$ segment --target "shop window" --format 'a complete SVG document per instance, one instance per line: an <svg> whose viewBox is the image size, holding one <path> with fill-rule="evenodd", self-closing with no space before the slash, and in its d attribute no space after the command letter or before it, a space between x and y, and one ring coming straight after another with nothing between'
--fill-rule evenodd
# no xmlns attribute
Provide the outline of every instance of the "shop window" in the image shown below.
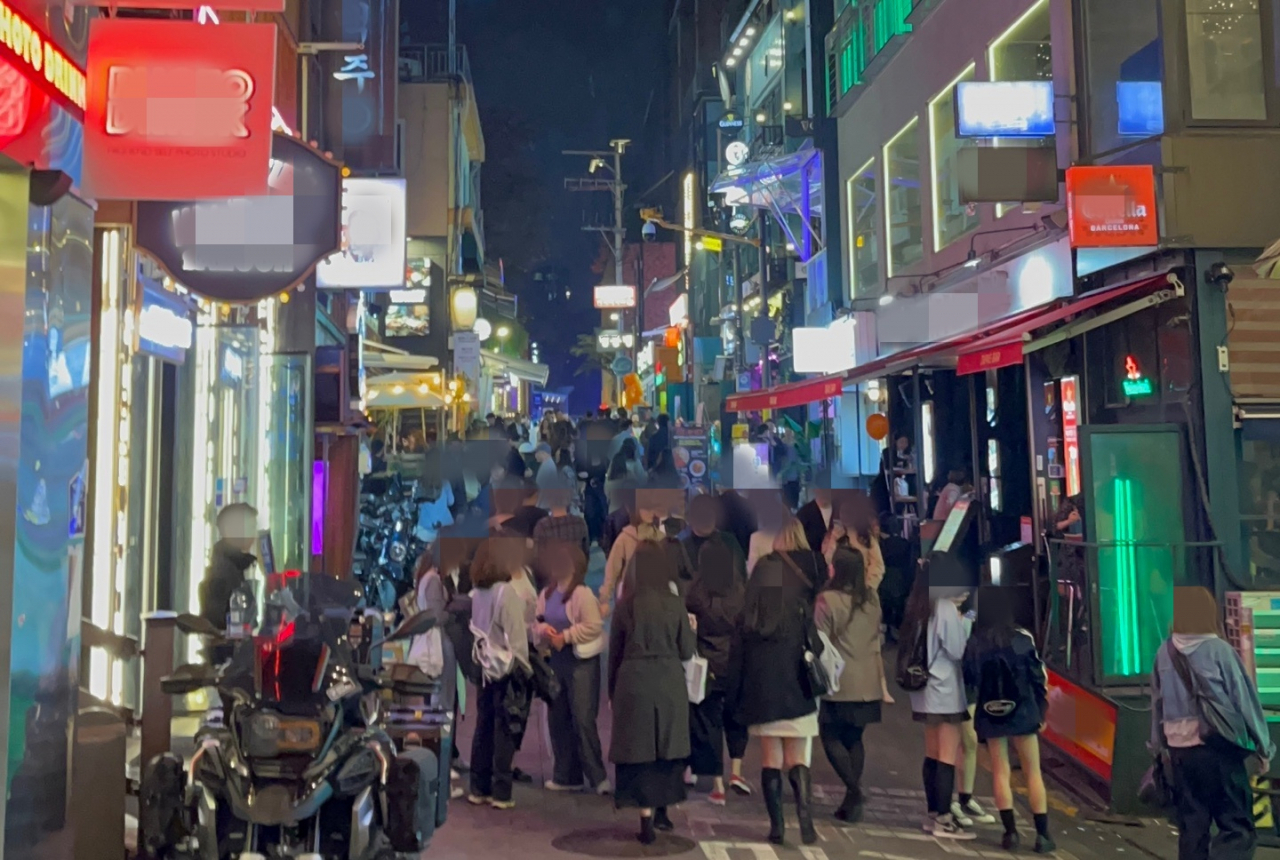
<svg viewBox="0 0 1280 860"><path fill-rule="evenodd" d="M1080 6L1082 18L1076 31L1083 34L1087 56L1081 93L1087 100L1088 136L1087 146L1093 154L1112 150L1136 139L1162 134L1164 129L1163 86L1163 44L1158 0L1084 0Z"/></svg>
<svg viewBox="0 0 1280 860"><path fill-rule="evenodd" d="M886 194L886 224L889 247L889 276L921 260L923 256L922 212L920 188L921 179L919 159L919 121L916 117L884 147Z"/></svg>
<svg viewBox="0 0 1280 860"><path fill-rule="evenodd" d="M387 309L385 323L385 336L390 337L415 336L427 336L430 332L430 324L429 305L424 303L407 305L396 304L390 305Z"/></svg>
<svg viewBox="0 0 1280 860"><path fill-rule="evenodd" d="M1241 498L1240 506L1242 542L1246 549L1249 584L1254 589L1280 589L1280 422L1273 419L1247 419L1243 424L1239 482Z"/></svg>
<svg viewBox="0 0 1280 860"><path fill-rule="evenodd" d="M957 137L955 94L957 84L974 80L975 65L971 65L929 104L934 236L934 249L939 250L979 227L980 221L976 205L963 203L960 198L957 164L960 150L974 143Z"/></svg>
<svg viewBox="0 0 1280 860"><path fill-rule="evenodd" d="M848 180L847 188L849 212L847 222L850 227L850 256L851 288L853 297L859 298L879 294L881 287L879 260L879 246L877 178L874 159L869 161Z"/></svg>
<svg viewBox="0 0 1280 860"><path fill-rule="evenodd" d="M987 447L987 468L989 476L988 493L988 500L991 510L995 512L1002 512L1001 477L1001 467L1000 446L998 441L993 438L988 440Z"/></svg>
<svg viewBox="0 0 1280 860"><path fill-rule="evenodd" d="M1259 0L1186 0L1186 29L1188 41L1188 64L1192 120L1254 121L1267 119L1267 113L1262 41L1262 26Z"/></svg>
<svg viewBox="0 0 1280 860"><path fill-rule="evenodd" d="M985 400L986 406L986 420L989 427L994 428L997 422L998 414L998 378L996 370L986 370Z"/></svg>
<svg viewBox="0 0 1280 860"><path fill-rule="evenodd" d="M989 76L992 81L1016 82L1027 81L1049 81L1053 80L1050 11L1049 0L1040 0L991 45L988 51ZM1054 137L1039 139L997 139L992 141L992 146L1043 147L1054 147ZM1018 206L1017 202L997 204L996 217L1001 217Z"/></svg>

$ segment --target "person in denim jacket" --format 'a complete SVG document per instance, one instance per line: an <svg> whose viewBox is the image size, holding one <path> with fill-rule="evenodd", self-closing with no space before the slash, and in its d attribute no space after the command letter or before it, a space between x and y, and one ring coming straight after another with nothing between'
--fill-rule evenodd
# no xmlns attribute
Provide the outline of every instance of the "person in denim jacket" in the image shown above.
<svg viewBox="0 0 1280 860"><path fill-rule="evenodd" d="M1265 773L1275 753L1258 695L1237 652L1221 637L1220 615L1213 595L1203 587L1175 588L1173 625L1170 637L1158 650L1153 672L1152 749L1168 751L1176 798L1175 822L1179 831L1179 860L1247 860L1255 855L1256 840L1249 775L1250 759L1259 773ZM1186 659L1195 685L1239 728L1238 737L1223 738L1206 729L1195 697L1181 681L1171 649ZM1218 832L1211 845L1211 826L1216 824Z"/></svg>

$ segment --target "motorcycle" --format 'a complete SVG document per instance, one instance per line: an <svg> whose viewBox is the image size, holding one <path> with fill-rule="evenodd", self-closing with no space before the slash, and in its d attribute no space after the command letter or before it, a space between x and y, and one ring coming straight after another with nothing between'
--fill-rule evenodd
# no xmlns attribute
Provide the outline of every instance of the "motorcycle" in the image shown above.
<svg viewBox="0 0 1280 860"><path fill-rule="evenodd" d="M363 583L367 604L387 612L394 610L400 597L413 587L413 568L424 547L415 535L418 508L416 481L405 486L397 474L390 479L378 479L377 492L364 493L361 498L360 529L357 539L357 578Z"/></svg>
<svg viewBox="0 0 1280 860"><path fill-rule="evenodd" d="M379 664L383 646L428 632L435 620L419 613L384 638L380 620L359 613L360 587L318 574L289 574L255 613L263 621L244 625L253 633L236 641L231 661L219 667L202 664L183 665L160 683L165 693L182 696L206 688L216 689L223 704L221 719L214 708L195 737L196 751L188 765L171 752L155 757L143 770L139 795L141 848L153 860L417 860L446 814L448 796L447 769L428 748L398 752L383 726L382 690L405 696L430 696L440 686L418 671L385 673ZM229 641L205 619L183 614L177 627L219 645Z"/></svg>

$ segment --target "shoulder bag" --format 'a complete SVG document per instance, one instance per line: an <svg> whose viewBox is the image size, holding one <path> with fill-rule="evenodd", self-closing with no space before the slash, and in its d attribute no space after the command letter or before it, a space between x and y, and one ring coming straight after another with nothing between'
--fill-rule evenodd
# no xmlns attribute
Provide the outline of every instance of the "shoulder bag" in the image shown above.
<svg viewBox="0 0 1280 860"><path fill-rule="evenodd" d="M1184 687L1192 698L1200 721L1200 736L1205 745L1219 752L1244 757L1256 752L1250 743L1248 730L1241 715L1228 705L1224 706L1207 693L1186 656L1175 647L1171 640L1166 642L1166 652Z"/></svg>
<svg viewBox="0 0 1280 860"><path fill-rule="evenodd" d="M806 624L804 661L806 685L811 698L821 698L838 692L843 663L835 647L823 632L815 630L818 640L816 647L810 636L811 624ZM787 553L779 553L781 558L791 572L808 588L813 585Z"/></svg>

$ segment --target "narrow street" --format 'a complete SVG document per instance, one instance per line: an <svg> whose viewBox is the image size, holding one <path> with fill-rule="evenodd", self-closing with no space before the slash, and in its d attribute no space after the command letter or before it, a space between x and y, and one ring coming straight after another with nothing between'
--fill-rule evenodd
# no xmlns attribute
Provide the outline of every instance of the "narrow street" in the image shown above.
<svg viewBox="0 0 1280 860"><path fill-rule="evenodd" d="M865 787L869 798L864 821L856 826L841 825L830 816L844 794L819 745L815 745L813 764L819 843L801 847L793 814L789 817L787 846L778 848L766 842L767 822L760 797L729 796L727 806L718 808L707 801L707 784L691 791L689 800L671 813L678 829L647 848L635 840L636 816L632 810L616 811L609 799L582 794L556 794L540 787L552 775L552 759L542 704L538 703L516 765L532 776L532 784L516 785L516 808L508 813L473 807L460 799L451 804L449 823L438 832L427 856L461 860L485 860L497 856L533 860L570 857L621 858L675 856L703 857L707 860L770 860L795 856L808 860L939 860L952 857L1009 858L999 846L1000 825L978 825L978 839L964 842L941 841L920 831L925 799L918 783L924 738L911 717L905 695L899 695L896 705L886 708L884 722L868 729ZM1051 824L1059 849L1055 856L1069 860L1092 858L1170 858L1176 855L1176 835L1164 821L1144 820L1139 827L1105 824L1091 820L1092 812L1051 784ZM981 755L976 797L994 815L990 780ZM1035 841L1029 810L1020 804L1018 812L1026 855ZM457 730L460 747L468 761L474 716L470 713ZM754 786L759 782L758 752L752 744L743 772ZM600 717L602 742L607 751L612 714L605 700ZM599 586L603 562L598 550L593 555L589 585ZM1262 860L1280 860L1280 850L1261 849L1256 856Z"/></svg>

